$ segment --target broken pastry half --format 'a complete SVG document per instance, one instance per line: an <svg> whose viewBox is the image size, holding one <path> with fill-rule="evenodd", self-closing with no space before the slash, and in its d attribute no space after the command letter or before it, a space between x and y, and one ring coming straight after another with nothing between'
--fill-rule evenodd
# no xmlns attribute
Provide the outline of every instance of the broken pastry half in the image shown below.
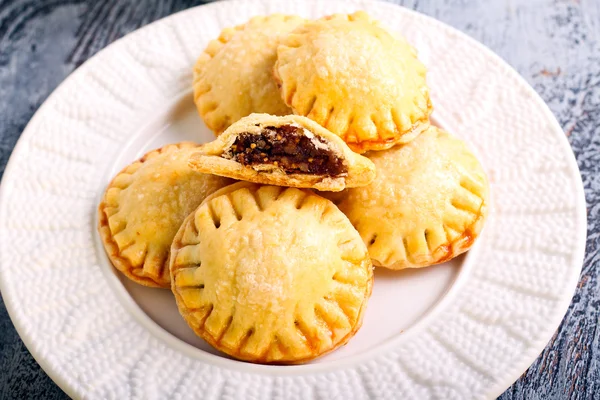
<svg viewBox="0 0 600 400"><path fill-rule="evenodd" d="M138 160L124 168L109 184L99 206L99 221L98 228L106 253L115 267L130 279L144 286L170 288L170 281L168 266L169 251L172 240L185 217L196 208L208 195L232 182L232 180L212 175L198 173L188 167L189 156L198 149L198 144L184 143L168 145L148 153Z"/></svg>
<svg viewBox="0 0 600 400"><path fill-rule="evenodd" d="M396 270L400 269L424 267L447 261L468 250L473 244L482 230L489 206L489 193L487 177L480 163L463 141L436 127L431 127L408 144L396 146L389 150L367 154L377 167L377 177L370 185L329 196L348 217L359 232L368 248L374 265Z"/></svg>
<svg viewBox="0 0 600 400"><path fill-rule="evenodd" d="M172 288L180 313L195 333L217 349L239 359L261 363L302 363L329 352L348 342L360 328L373 283L373 269L366 247L346 216L330 201L310 190L239 182L222 189L207 198L183 223L173 241L170 266Z"/></svg>
<svg viewBox="0 0 600 400"><path fill-rule="evenodd" d="M338 14L302 24L291 33L282 38L274 71L274 75L280 87L283 100L296 114L306 116L343 138L353 151L361 153L371 150L381 150L389 148L398 143L407 143L429 126L429 115L432 109L426 78L426 67L420 62L414 49L404 38L387 31L363 11L352 14Z"/></svg>
<svg viewBox="0 0 600 400"><path fill-rule="evenodd" d="M280 117L264 114L251 114L232 125L214 141L201 146L190 158L190 167L198 171L251 182L303 188L312 188L324 191L340 191L348 187L357 187L369 184L375 178L375 167L369 159L353 152L342 139L305 117L291 115Z"/></svg>

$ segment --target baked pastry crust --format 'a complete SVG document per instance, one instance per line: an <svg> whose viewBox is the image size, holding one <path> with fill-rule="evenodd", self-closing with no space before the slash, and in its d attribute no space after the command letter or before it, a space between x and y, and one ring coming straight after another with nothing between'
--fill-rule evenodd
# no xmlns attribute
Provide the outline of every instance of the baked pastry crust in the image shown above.
<svg viewBox="0 0 600 400"><path fill-rule="evenodd" d="M188 158L198 148L196 144L183 142L178 144L168 145L148 153L140 159L124 168L108 185L98 209L99 213L98 229L107 254L114 266L130 279L144 286L170 288L170 281L168 266L169 249L174 236L185 217L197 207L210 193L234 181L225 178L198 173L190 169L187 164Z"/></svg>
<svg viewBox="0 0 600 400"><path fill-rule="evenodd" d="M195 64L193 85L195 101L198 111L208 127L218 134L225 130L230 124L254 112L282 115L291 114L291 111L282 100L272 75L273 66L276 60L276 50L281 37L291 31L305 20L299 17L279 14L251 18L246 24L223 30L218 39L211 41Z"/></svg>
<svg viewBox="0 0 600 400"><path fill-rule="evenodd" d="M425 78L426 70L423 64L417 59L416 52L403 38L391 34L381 27L363 11L348 15L338 14L301 25L292 33L281 39L274 74L279 83L284 101L297 114L307 116L344 139L351 149L360 153L370 150L380 150L390 148L395 144L408 142L429 126L429 115L432 109Z"/></svg>
<svg viewBox="0 0 600 400"><path fill-rule="evenodd" d="M264 114L252 114L230 126L222 135L212 142L202 145L196 153L190 157L190 167L200 172L209 173L252 182L304 188L312 188L325 191L340 191L347 187L365 186L375 178L375 169L373 163L365 157L359 155L350 150L343 140L314 122L304 117L292 115L281 117ZM342 169L340 174L334 175L323 173L304 172L299 170L285 170L281 163L276 163L266 156L265 162L245 165L230 156L231 150L242 135L260 135L272 128L288 127L288 125L300 129L298 134L305 135L310 141L309 145L331 153L335 159L341 162ZM304 148L297 147L297 151L291 150L289 154L300 153ZM308 152L304 163L308 164L312 158Z"/></svg>
<svg viewBox="0 0 600 400"><path fill-rule="evenodd" d="M239 359L263 363L300 363L327 353L346 343L359 329L373 282L372 265L365 245L346 217L329 201L308 190L239 182L218 191L209 197L185 220L173 241L170 268L173 291L181 314L195 333L219 350Z"/></svg>
<svg viewBox="0 0 600 400"><path fill-rule="evenodd" d="M435 127L431 127L411 142L382 152L374 152L367 154L377 167L377 177L369 186L349 190L332 199L349 218L367 245L374 265L394 269L425 267L449 260L469 249L477 238L482 228L488 211L489 193L487 177L479 162L463 141Z"/></svg>

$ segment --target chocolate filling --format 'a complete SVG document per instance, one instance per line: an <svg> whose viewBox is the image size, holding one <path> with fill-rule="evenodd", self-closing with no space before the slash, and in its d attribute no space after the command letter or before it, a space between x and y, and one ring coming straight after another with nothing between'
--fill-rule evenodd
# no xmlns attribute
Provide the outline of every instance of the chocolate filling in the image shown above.
<svg viewBox="0 0 600 400"><path fill-rule="evenodd" d="M261 164L268 164L276 166L282 169L287 173L312 174L336 177L347 173L347 169L340 158L327 148L325 141L318 136L306 137L303 128L290 125L284 125L279 127L269 126L264 128L260 134L240 133L231 148L224 153L223 158L233 159L246 166L251 166Z"/></svg>

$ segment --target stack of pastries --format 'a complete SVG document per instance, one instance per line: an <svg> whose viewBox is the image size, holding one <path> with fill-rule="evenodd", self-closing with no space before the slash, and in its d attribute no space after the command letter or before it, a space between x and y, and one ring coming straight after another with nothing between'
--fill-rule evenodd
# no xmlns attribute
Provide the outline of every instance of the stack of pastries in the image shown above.
<svg viewBox="0 0 600 400"><path fill-rule="evenodd" d="M425 267L447 261L469 249L481 231L488 207L488 181L480 164L463 141L430 124L431 107L425 69L414 50L400 35L387 31L363 11L348 15L334 15L311 21L296 16L272 15L253 18L245 24L223 30L218 39L210 42L194 66L194 102L203 121L218 137L207 144L179 143L154 150L121 171L108 186L99 208L99 231L111 262L128 278L143 285L173 290L180 313L195 333L216 348L240 360L264 363L302 363L331 351L346 343L359 330L373 283L373 266L396 270Z"/></svg>

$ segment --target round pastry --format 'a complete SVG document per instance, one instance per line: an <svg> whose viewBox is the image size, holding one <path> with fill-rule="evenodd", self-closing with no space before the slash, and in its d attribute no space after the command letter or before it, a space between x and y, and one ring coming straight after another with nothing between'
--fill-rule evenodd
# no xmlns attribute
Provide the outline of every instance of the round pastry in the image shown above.
<svg viewBox="0 0 600 400"><path fill-rule="evenodd" d="M233 124L213 142L203 145L190 159L190 167L200 172L214 174L247 181L293 187L312 188L327 191L340 191L347 187L365 186L375 178L375 167L369 159L355 153L338 137L308 118L293 115L280 117L264 114L253 114Z"/></svg>
<svg viewBox="0 0 600 400"><path fill-rule="evenodd" d="M359 329L373 282L372 265L365 245L346 217L329 201L308 190L239 182L211 194L183 223L173 242L170 267L173 291L181 314L195 333L219 350L239 359L263 363L300 363L322 355L346 343Z"/></svg>
<svg viewBox="0 0 600 400"><path fill-rule="evenodd" d="M468 250L480 233L488 210L489 194L487 177L476 157L471 153L464 142L435 127L431 127L409 143L381 152L374 152L367 154L377 167L377 177L370 185L340 193L334 201L347 216L360 233L369 250L374 265L394 269L425 267L446 261Z"/></svg>
<svg viewBox="0 0 600 400"><path fill-rule="evenodd" d="M307 116L344 139L353 150L360 153L370 150L380 150L390 148L395 144L409 142L428 126L431 106L425 78L426 69L417 58L415 50L402 38L391 34L381 27L363 11L350 15L336 15L301 25L292 33L282 38L274 71L275 77L279 83L284 101L296 114Z"/></svg>
<svg viewBox="0 0 600 400"><path fill-rule="evenodd" d="M245 116L255 112L279 115L291 114L291 111L282 100L272 74L273 67L276 60L276 50L281 37L291 31L304 20L300 17L277 14L255 17L243 25L224 29L218 39L211 41L198 60L194 68L194 98L199 113L208 127L218 134L225 130L230 124Z"/></svg>
<svg viewBox="0 0 600 400"><path fill-rule="evenodd" d="M169 250L174 236L186 216L195 209L210 193L234 181L222 177L198 173L187 167L190 154L197 150L198 145L191 143L180 143L166 146L148 153L139 160L125 167L110 183L99 206L99 232L106 251L113 265L130 279L145 286L170 288L170 280L168 268Z"/></svg>

